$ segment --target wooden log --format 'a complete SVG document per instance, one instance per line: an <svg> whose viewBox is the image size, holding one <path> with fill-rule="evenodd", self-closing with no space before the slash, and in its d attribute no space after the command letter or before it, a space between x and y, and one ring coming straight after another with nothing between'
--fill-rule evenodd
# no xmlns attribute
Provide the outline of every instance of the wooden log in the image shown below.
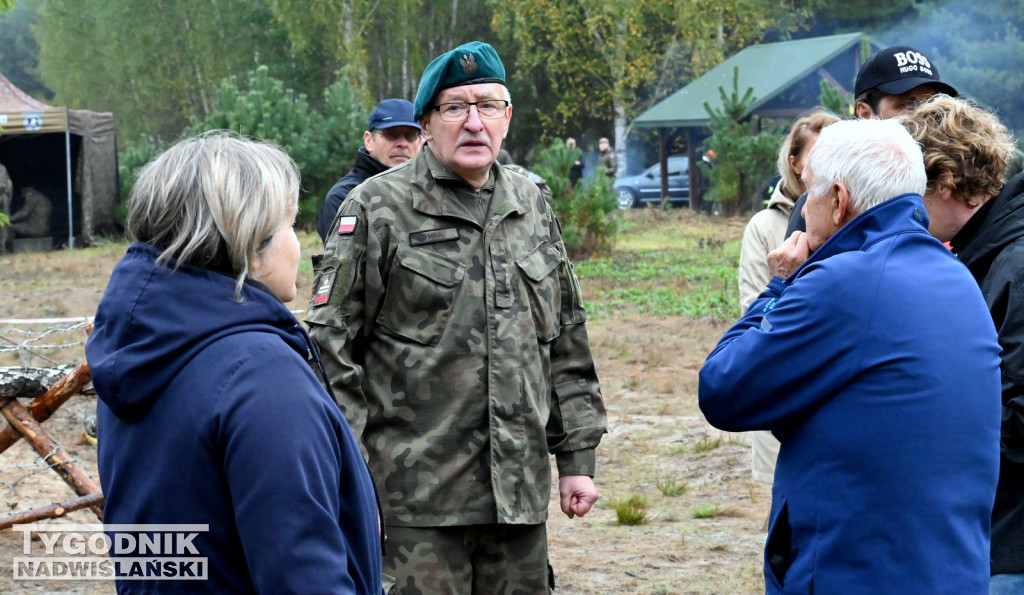
<svg viewBox="0 0 1024 595"><path fill-rule="evenodd" d="M74 464L71 458L34 418L24 406L12 399L0 408L0 412L12 427L22 435L25 439L42 458L80 497L101 492L99 486L85 473ZM102 521L102 506L89 506L96 514Z"/></svg>
<svg viewBox="0 0 1024 595"><path fill-rule="evenodd" d="M102 507L104 500L103 493L95 493L58 503L36 507L7 516L0 517L0 530L8 529L16 524L30 523L35 521L61 517L69 513L83 508L97 506Z"/></svg>
<svg viewBox="0 0 1024 595"><path fill-rule="evenodd" d="M21 366L0 366L0 398L36 398L46 393L50 387L73 371L76 366L70 365L40 368ZM95 395L94 391L87 381L80 391L82 394Z"/></svg>
<svg viewBox="0 0 1024 595"><path fill-rule="evenodd" d="M80 392L83 386L91 382L91 373L87 362L82 362L73 368L69 373L59 380L44 394L34 400L29 404L28 409L35 420L41 422L45 421L51 417L54 412L72 396ZM22 437L9 425L0 429L0 454Z"/></svg>

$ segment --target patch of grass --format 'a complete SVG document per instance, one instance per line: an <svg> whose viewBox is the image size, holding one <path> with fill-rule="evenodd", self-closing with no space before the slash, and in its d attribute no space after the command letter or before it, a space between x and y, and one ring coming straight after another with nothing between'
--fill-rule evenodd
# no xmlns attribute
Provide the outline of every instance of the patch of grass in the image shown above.
<svg viewBox="0 0 1024 595"><path fill-rule="evenodd" d="M707 452L718 448L722 446L724 442L722 436L713 437L703 436L692 447L694 452Z"/></svg>
<svg viewBox="0 0 1024 595"><path fill-rule="evenodd" d="M667 497L676 497L684 494L689 490L689 486L672 478L663 478L656 481L656 485L661 493Z"/></svg>
<svg viewBox="0 0 1024 595"><path fill-rule="evenodd" d="M681 592L682 586L676 583L670 581L668 582L661 582L651 586L651 590L648 592L652 595L674 595Z"/></svg>
<svg viewBox="0 0 1024 595"><path fill-rule="evenodd" d="M629 253L617 253L613 257L587 261L576 266L576 271L583 284L589 312L596 317L611 317L624 310L661 316L682 316L693 318L733 319L740 314L736 284L738 260L738 247L734 250L721 247L695 253L681 251L664 251Z"/></svg>
<svg viewBox="0 0 1024 595"><path fill-rule="evenodd" d="M617 520L620 525L637 525L641 524L646 520L648 509L648 504L646 498L642 496L634 494L630 494L624 498L612 500L609 502L615 509Z"/></svg>
<svg viewBox="0 0 1024 595"><path fill-rule="evenodd" d="M707 505L701 506L693 510L693 518L698 519L703 519L712 518L719 515L722 509L720 505L716 504Z"/></svg>

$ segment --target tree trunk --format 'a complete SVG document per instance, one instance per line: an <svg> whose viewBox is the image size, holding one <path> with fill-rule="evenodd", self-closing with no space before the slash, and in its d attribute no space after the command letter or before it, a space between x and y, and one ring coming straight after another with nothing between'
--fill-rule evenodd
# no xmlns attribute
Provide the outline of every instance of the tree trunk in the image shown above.
<svg viewBox="0 0 1024 595"><path fill-rule="evenodd" d="M626 172L628 163L626 159L626 149L628 134L627 120L624 107L620 102L615 102L613 107L614 113L614 135L615 139L614 148L616 155L617 162L616 177L620 177Z"/></svg>
<svg viewBox="0 0 1024 595"><path fill-rule="evenodd" d="M64 403L72 396L79 393L85 385L89 384L91 380L91 372L86 362L82 362L58 381L52 384L52 387L41 396L33 400L28 409L34 419L39 422L46 421ZM0 429L0 454L22 437L13 427L7 426Z"/></svg>
<svg viewBox="0 0 1024 595"><path fill-rule="evenodd" d="M77 366L67 365L52 367L40 368L20 366L0 367L0 398L36 398L46 393L50 387L75 370ZM82 394L96 395L90 384L80 390Z"/></svg>

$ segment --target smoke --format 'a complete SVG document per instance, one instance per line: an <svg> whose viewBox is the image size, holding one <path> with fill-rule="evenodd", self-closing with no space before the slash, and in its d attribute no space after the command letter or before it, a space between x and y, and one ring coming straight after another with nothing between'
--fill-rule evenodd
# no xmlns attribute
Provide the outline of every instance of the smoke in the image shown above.
<svg viewBox="0 0 1024 595"><path fill-rule="evenodd" d="M924 53L937 68L942 81L951 85L965 98L970 98L980 105L994 110L1008 127L1024 133L1024 72L1020 67L1024 60L1024 8L1018 0L999 0L980 2L973 0L956 0L935 5L921 4L916 15L899 22L877 34L874 38L883 45L908 45Z"/></svg>

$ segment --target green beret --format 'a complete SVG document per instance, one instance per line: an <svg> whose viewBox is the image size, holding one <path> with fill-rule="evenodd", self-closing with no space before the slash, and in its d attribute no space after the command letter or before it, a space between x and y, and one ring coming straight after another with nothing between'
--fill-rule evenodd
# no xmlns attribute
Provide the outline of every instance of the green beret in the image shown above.
<svg viewBox="0 0 1024 595"><path fill-rule="evenodd" d="M505 69L495 49L489 44L477 41L473 41L460 46L434 59L426 68L420 80L414 104L414 119L419 120L430 107L435 96L442 90L454 87L482 83L505 83Z"/></svg>

